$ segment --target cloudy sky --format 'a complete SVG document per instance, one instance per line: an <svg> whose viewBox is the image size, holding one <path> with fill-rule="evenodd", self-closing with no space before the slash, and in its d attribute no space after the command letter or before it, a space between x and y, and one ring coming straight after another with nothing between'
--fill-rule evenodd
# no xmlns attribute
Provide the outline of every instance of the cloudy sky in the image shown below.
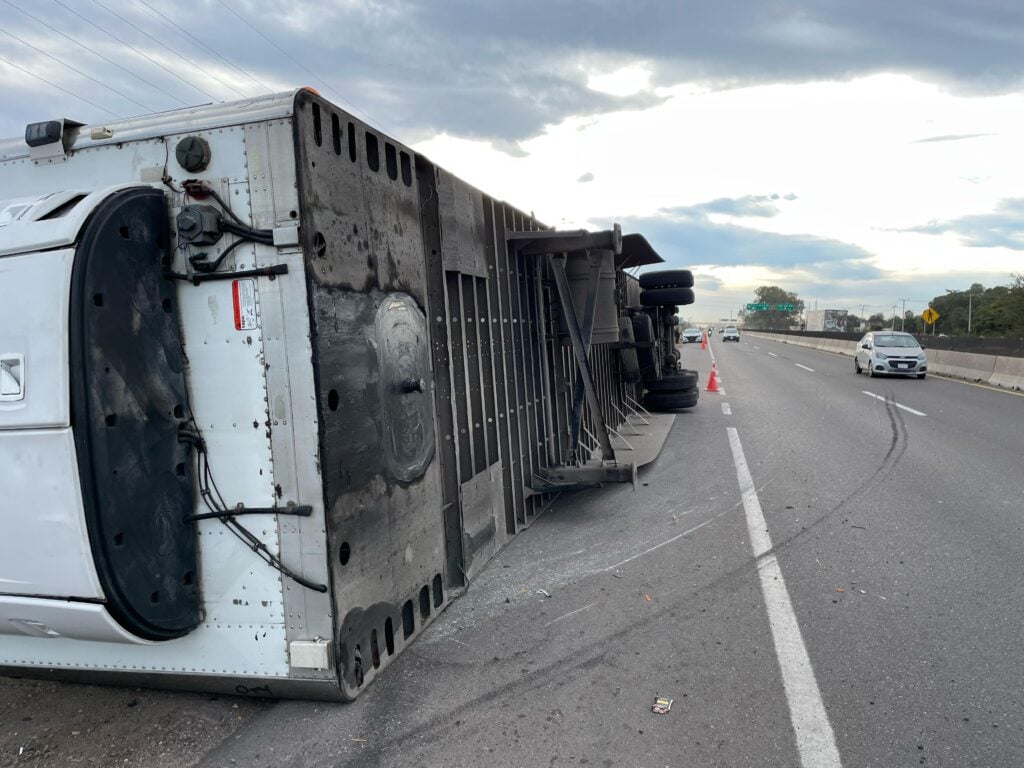
<svg viewBox="0 0 1024 768"><path fill-rule="evenodd" d="M0 0L0 136L20 135L26 123L61 116L92 122L308 85L481 188L563 228L606 228L614 222L645 235L671 266L694 268L698 298L688 317L713 322L737 311L761 284L774 284L795 292L812 307L889 312L896 303L920 313L932 296L973 284L1003 285L1024 268L1024 5L1018 0L717 0L713 2L588 0L270 1L258 0Z"/></svg>

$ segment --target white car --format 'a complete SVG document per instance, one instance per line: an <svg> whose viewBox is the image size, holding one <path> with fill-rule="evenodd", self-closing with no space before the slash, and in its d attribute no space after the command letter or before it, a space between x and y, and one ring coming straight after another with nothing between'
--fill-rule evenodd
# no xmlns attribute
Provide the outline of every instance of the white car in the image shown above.
<svg viewBox="0 0 1024 768"><path fill-rule="evenodd" d="M693 327L688 327L682 332L681 336L683 343L700 342L702 337L702 332L699 328Z"/></svg>
<svg viewBox="0 0 1024 768"><path fill-rule="evenodd" d="M740 341L740 334L738 329L734 327L726 327L723 334L723 342L732 340L738 342Z"/></svg>
<svg viewBox="0 0 1024 768"><path fill-rule="evenodd" d="M855 354L855 370L858 374L866 370L869 376L882 375L916 375L918 379L925 379L927 371L927 356L915 337L909 333L892 331L877 331L866 334L858 343Z"/></svg>

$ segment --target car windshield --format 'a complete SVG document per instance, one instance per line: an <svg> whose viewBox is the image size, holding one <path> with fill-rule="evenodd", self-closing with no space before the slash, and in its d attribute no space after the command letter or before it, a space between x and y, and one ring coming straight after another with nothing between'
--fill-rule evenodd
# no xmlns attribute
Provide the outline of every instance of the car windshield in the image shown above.
<svg viewBox="0 0 1024 768"><path fill-rule="evenodd" d="M737 329L733 327L730 327L725 329L727 333L736 333Z"/></svg>
<svg viewBox="0 0 1024 768"><path fill-rule="evenodd" d="M688 333L700 333L699 329L690 327L692 328L688 328L683 332Z"/></svg>
<svg viewBox="0 0 1024 768"><path fill-rule="evenodd" d="M875 338L875 345L879 347L896 347L915 348L919 347L918 342L912 336L894 335L877 335Z"/></svg>

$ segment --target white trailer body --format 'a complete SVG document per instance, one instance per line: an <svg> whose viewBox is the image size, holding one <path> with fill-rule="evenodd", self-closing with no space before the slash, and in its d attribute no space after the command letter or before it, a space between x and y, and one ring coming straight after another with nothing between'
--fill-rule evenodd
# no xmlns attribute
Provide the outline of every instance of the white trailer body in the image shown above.
<svg viewBox="0 0 1024 768"><path fill-rule="evenodd" d="M55 120L29 126L26 139L0 142L0 484L5 490L0 541L0 670L9 673L272 696L352 699L433 619L510 537L529 524L553 492L590 483L628 480L661 449L671 418L633 420L642 385L621 372L618 328L628 292L622 267L661 261L639 237L621 242L617 231L545 239L532 219L472 188L306 90L93 126ZM575 263L592 315L579 325L566 289ZM608 436L624 422L646 425L646 436L612 447Z"/></svg>

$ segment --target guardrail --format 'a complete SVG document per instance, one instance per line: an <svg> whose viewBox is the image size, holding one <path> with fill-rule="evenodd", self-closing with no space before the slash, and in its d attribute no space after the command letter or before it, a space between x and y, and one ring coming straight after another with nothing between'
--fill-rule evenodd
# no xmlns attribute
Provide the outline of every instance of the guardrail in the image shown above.
<svg viewBox="0 0 1024 768"><path fill-rule="evenodd" d="M929 334L913 334L921 343L930 349L1024 358L1024 338L969 336L933 336ZM839 339L857 341L863 336L865 332L809 331L781 330L758 330L759 333L797 337Z"/></svg>
<svg viewBox="0 0 1024 768"><path fill-rule="evenodd" d="M931 348L927 350L929 372L937 374L1014 390L1024 390L1024 357L973 353ZM857 341L846 338L834 338L840 334L813 336L805 334L762 331L743 331L746 336L767 338L798 346L854 357Z"/></svg>

